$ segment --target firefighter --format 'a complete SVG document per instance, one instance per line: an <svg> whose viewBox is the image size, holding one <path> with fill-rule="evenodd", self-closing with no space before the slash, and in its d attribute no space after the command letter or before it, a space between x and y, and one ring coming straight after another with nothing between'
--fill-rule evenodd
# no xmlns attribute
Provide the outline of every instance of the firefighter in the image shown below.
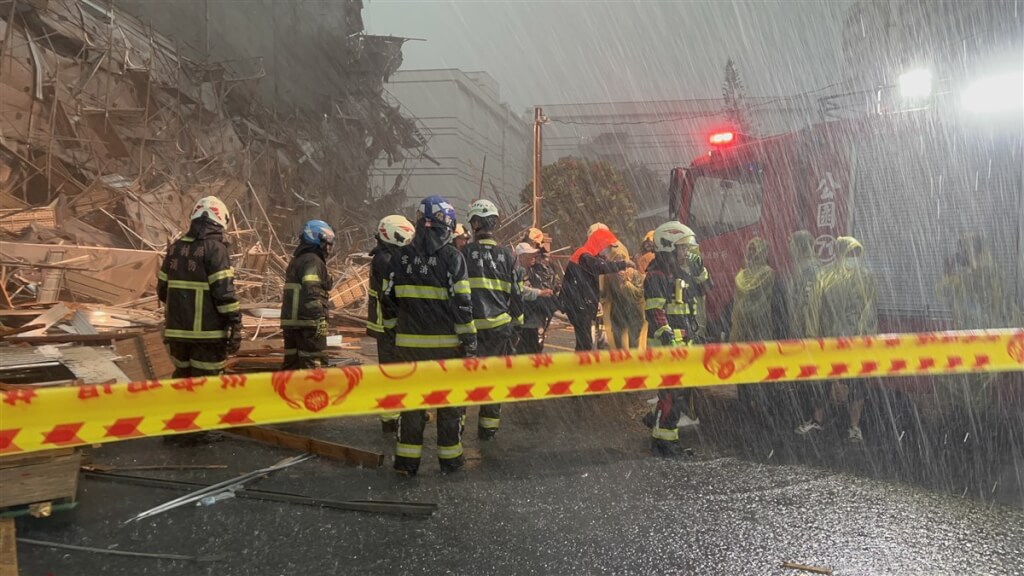
<svg viewBox="0 0 1024 576"><path fill-rule="evenodd" d="M458 224L455 229L452 241L456 249L461 252L470 241L470 235L469 233L462 224Z"/></svg>
<svg viewBox="0 0 1024 576"><path fill-rule="evenodd" d="M391 215L380 220L375 237L377 244L370 252L371 259L368 293L368 307L367 334L376 340L377 346L378 364L385 364L398 362L394 343L396 320L392 310L384 308L382 295L386 289L393 263L397 261L401 248L408 245L412 240L414 233L414 227L405 217L398 215ZM397 429L398 413L389 413L380 415L383 434L394 434Z"/></svg>
<svg viewBox="0 0 1024 576"><path fill-rule="evenodd" d="M810 336L831 338L876 335L878 327L875 280L862 261L863 247L854 237L841 237L836 239L836 261L822 269L810 301ZM866 396L866 382L861 379L847 380L848 386L849 421L848 438L850 442L859 443L864 440L859 425ZM831 397L831 382L827 381L818 387L812 418L797 428L796 432L801 435L808 435L822 430L827 406Z"/></svg>
<svg viewBox="0 0 1024 576"><path fill-rule="evenodd" d="M328 224L320 220L310 220L305 225L299 239L299 243L286 270L280 324L283 329L285 352L282 370L296 370L316 368L326 364L327 319L329 306L329 293L332 287L332 280L326 268L326 260L336 236Z"/></svg>
<svg viewBox="0 0 1024 576"><path fill-rule="evenodd" d="M529 243L533 248L538 249L542 247L545 239L543 231L537 228L530 227L520 243Z"/></svg>
<svg viewBox="0 0 1024 576"><path fill-rule="evenodd" d="M235 294L232 269L224 236L229 219L228 209L220 199L210 196L199 199L191 212L191 224L187 233L170 246L158 275L157 291L160 301L165 304L166 314L164 335L175 369L172 377L180 378L216 375L225 371L227 355L236 353L240 348L242 333L240 306Z"/></svg>
<svg viewBox="0 0 1024 576"><path fill-rule="evenodd" d="M481 198L470 205L467 215L474 239L462 251L467 265L469 281L472 292L473 321L477 332L478 351L481 356L509 356L514 354L513 328L523 324L523 311L521 287L516 274L516 258L510 249L498 245L493 236L499 222L499 213L495 203ZM478 424L478 437L484 441L493 439L500 426L500 404L481 405Z"/></svg>
<svg viewBox="0 0 1024 576"><path fill-rule="evenodd" d="M401 249L398 259L392 266L392 277L384 292L385 304L395 311L397 321L395 342L399 358L405 361L426 361L476 357L477 342L470 288L465 259L451 242L456 223L454 207L440 196L430 196L421 201L417 213L415 234L412 242ZM424 409L401 413L399 420L394 469L402 475L415 475L419 468L426 417ZM438 408L437 413L437 438L440 466L443 473L454 472L464 465L462 438L464 408Z"/></svg>
<svg viewBox="0 0 1024 576"><path fill-rule="evenodd" d="M695 240L691 243L687 242L682 247L683 252L673 284L673 294L666 306L666 314L676 342L688 344L703 343L704 321L701 311L706 293L711 289L713 283L699 253L699 246ZM678 425L681 428L699 426L699 421L693 411L693 398L695 391L691 389L679 390L679 397L682 401L680 409L681 414Z"/></svg>
<svg viewBox="0 0 1024 576"><path fill-rule="evenodd" d="M576 344L575 351L588 351L594 349L594 341L591 331L598 314L599 298L599 276L618 272L636 266L631 262L609 262L606 256L612 246L618 243L618 239L605 225L598 223L591 226L591 232L585 244L573 254L565 270L562 289L560 294L561 308L568 318L574 329Z"/></svg>
<svg viewBox="0 0 1024 576"><path fill-rule="evenodd" d="M648 267L655 257L655 247L653 239L654 231L652 230L645 234L641 247L641 253L636 258L636 265L640 273L645 274Z"/></svg>
<svg viewBox="0 0 1024 576"><path fill-rule="evenodd" d="M648 347L668 347L686 344L690 335L684 328L674 329L669 316L673 303L684 298L684 267L690 263L690 252L696 245L695 235L691 229L675 220L661 225L655 230L654 237L656 255L649 267L644 281L645 313L648 326ZM678 456L686 453L679 440L678 424L687 400L683 390L663 390L658 392L658 399L654 411L644 420L652 429L652 450L658 456Z"/></svg>

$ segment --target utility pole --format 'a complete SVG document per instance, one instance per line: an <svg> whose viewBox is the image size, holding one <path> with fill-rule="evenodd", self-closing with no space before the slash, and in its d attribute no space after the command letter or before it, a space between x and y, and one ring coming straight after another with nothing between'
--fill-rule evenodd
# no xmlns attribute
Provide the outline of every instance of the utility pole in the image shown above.
<svg viewBox="0 0 1024 576"><path fill-rule="evenodd" d="M541 184L542 164L542 127L546 119L540 106L536 106L533 127L533 213L532 226L535 228L540 228L541 220L542 182Z"/></svg>

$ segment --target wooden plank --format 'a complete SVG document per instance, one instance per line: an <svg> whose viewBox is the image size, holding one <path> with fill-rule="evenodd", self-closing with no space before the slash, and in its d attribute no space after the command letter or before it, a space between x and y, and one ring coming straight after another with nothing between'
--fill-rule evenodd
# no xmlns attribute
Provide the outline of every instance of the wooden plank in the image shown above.
<svg viewBox="0 0 1024 576"><path fill-rule="evenodd" d="M29 322L31 324L41 324L43 328L31 332L25 333L29 336L43 336L48 329L71 314L71 310L62 303L58 303L45 312Z"/></svg>
<svg viewBox="0 0 1024 576"><path fill-rule="evenodd" d="M65 285L69 292L77 297L84 297L103 304L116 304L130 297L131 288L108 282L80 272L68 270L65 277Z"/></svg>
<svg viewBox="0 0 1024 576"><path fill-rule="evenodd" d="M158 331L152 331L144 334L142 338L146 362L152 378L157 379L161 379L170 378L174 371L174 366L166 345L164 342L162 332Z"/></svg>
<svg viewBox="0 0 1024 576"><path fill-rule="evenodd" d="M116 333L109 332L105 333L80 335L69 334L32 336L13 336L8 338L8 341L20 343L39 344L80 343L106 343L136 336L139 333Z"/></svg>
<svg viewBox="0 0 1024 576"><path fill-rule="evenodd" d="M146 366L145 351L140 337L136 337L130 339L120 340L114 343L114 350L121 357L116 362L121 369L128 377L131 381L136 382L151 379Z"/></svg>
<svg viewBox="0 0 1024 576"><path fill-rule="evenodd" d="M378 468L383 464L384 456L380 454L326 441L320 440L267 427L243 427L222 430L225 432L245 437L265 443L302 452L312 453L322 457L340 461L350 465L371 468Z"/></svg>
<svg viewBox="0 0 1024 576"><path fill-rule="evenodd" d="M0 518L0 576L18 576L19 572L17 557L15 524L13 518Z"/></svg>
<svg viewBox="0 0 1024 576"><path fill-rule="evenodd" d="M81 463L81 453L77 451L67 455L52 457L43 462L0 468L0 486L4 487L0 492L0 507L15 506L49 501L65 498L74 499L77 493L78 469Z"/></svg>

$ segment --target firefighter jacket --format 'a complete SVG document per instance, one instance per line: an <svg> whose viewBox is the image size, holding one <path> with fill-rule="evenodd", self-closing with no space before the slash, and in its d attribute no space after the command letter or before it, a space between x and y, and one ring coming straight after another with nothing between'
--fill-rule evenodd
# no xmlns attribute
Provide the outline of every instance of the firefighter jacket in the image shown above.
<svg viewBox="0 0 1024 576"><path fill-rule="evenodd" d="M509 248L498 246L496 241L489 237L483 237L466 245L461 251L466 261L472 301L474 325L477 330L485 330L513 324L522 326L523 321L523 285L516 271L517 265L515 256Z"/></svg>
<svg viewBox="0 0 1024 576"><path fill-rule="evenodd" d="M235 295L233 280L233 270L230 264L228 250L223 239L223 228L205 219L194 220L187 234L171 245L158 274L157 293L166 308L164 338L171 341L222 340L228 337L228 329L236 327L241 323L240 305Z"/></svg>
<svg viewBox="0 0 1024 576"><path fill-rule="evenodd" d="M319 322L327 319L329 308L329 293L332 287L332 280L327 270L323 250L318 246L302 243L295 251L286 271L282 303L280 324L282 328L316 327Z"/></svg>
<svg viewBox="0 0 1024 576"><path fill-rule="evenodd" d="M381 337L387 331L391 331L396 327L397 321L394 315L394 310L389 310L386 315L383 303L383 295L390 281L392 263L398 259L400 252L400 247L378 241L378 245L369 253L372 257L370 269L368 296L367 334L376 338Z"/></svg>
<svg viewBox="0 0 1024 576"><path fill-rule="evenodd" d="M645 303L645 316L648 326L648 341L652 343L662 340L664 334L673 332L673 328L670 324L667 309L670 304L675 297L675 277L661 266L652 265L648 270L643 284Z"/></svg>
<svg viewBox="0 0 1024 576"><path fill-rule="evenodd" d="M433 349L455 349L461 344L476 347L476 330L473 320L471 290L464 256L436 229L419 225L412 244L402 248L396 262L392 262L392 280L385 289L384 314L394 314L397 320L395 345L400 348Z"/></svg>

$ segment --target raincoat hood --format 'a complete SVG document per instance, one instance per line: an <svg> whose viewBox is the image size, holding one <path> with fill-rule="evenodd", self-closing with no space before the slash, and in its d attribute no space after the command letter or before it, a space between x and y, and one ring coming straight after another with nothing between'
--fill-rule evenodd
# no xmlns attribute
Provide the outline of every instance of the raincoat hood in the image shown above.
<svg viewBox="0 0 1024 576"><path fill-rule="evenodd" d="M753 238L748 243L746 247L745 258L745 266L748 268L756 268L767 265L767 255L768 249L767 244L762 238Z"/></svg>
<svg viewBox="0 0 1024 576"><path fill-rule="evenodd" d="M588 254L592 256L596 256L608 247L619 243L617 238L610 230L604 229L596 229L588 238L585 244L573 254L570 260L571 262L578 263L583 254Z"/></svg>
<svg viewBox="0 0 1024 576"><path fill-rule="evenodd" d="M630 261L630 255L627 248L621 244L615 244L612 248L611 253L609 260L613 262L623 262Z"/></svg>
<svg viewBox="0 0 1024 576"><path fill-rule="evenodd" d="M845 260L853 256L855 252L859 252L856 256L863 254L863 247L859 241L852 237L844 236L836 239L835 245L836 255L838 260Z"/></svg>
<svg viewBox="0 0 1024 576"><path fill-rule="evenodd" d="M796 232L790 237L789 244L789 250L794 262L798 263L813 260L815 259L814 248L814 238L809 232L802 230Z"/></svg>
<svg viewBox="0 0 1024 576"><path fill-rule="evenodd" d="M737 291L741 293L750 293L762 291L772 286L765 286L774 278L772 268L767 265L768 249L767 243L762 238L752 238L747 245L745 255L745 266L737 275L735 281Z"/></svg>

